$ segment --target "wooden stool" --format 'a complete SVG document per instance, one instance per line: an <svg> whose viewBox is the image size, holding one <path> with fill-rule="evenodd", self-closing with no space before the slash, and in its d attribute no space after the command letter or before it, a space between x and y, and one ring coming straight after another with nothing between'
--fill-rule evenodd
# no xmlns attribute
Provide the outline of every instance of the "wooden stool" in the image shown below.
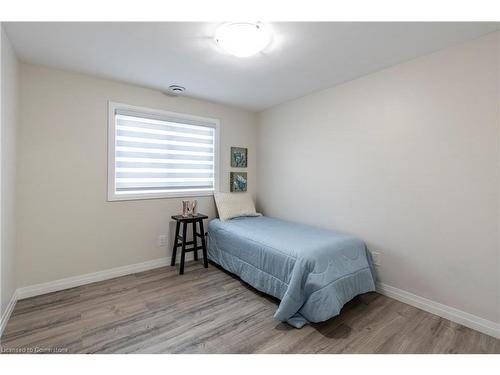
<svg viewBox="0 0 500 375"><path fill-rule="evenodd" d="M207 252L204 232L203 219L207 219L209 217L200 213L195 215L187 216L177 215L170 217L176 221L176 228L173 248L171 262L171 266L175 266L176 262L177 247L181 247L181 252L180 275L184 274L185 253L193 251L194 253L194 260L198 260L198 250L202 249L204 267L208 268ZM193 241L186 241L187 226L192 222L193 236ZM197 237L201 237L201 246L197 246ZM182 237L179 233L181 224L183 225L182 232ZM198 222L200 233L197 232L196 225ZM192 247L186 248L187 245L192 245Z"/></svg>

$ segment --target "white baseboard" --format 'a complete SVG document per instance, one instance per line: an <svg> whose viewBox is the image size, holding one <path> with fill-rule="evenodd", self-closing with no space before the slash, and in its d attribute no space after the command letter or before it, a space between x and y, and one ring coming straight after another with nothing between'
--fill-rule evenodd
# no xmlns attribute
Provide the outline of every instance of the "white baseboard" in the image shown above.
<svg viewBox="0 0 500 375"><path fill-rule="evenodd" d="M14 309L16 303L18 299L17 293L17 289L13 294L5 311L0 317L0 344L1 342L1 337L9 319Z"/></svg>
<svg viewBox="0 0 500 375"><path fill-rule="evenodd" d="M17 289L17 296L18 300L62 290L96 282L110 279L126 275L144 271L169 265L171 260L171 257L166 257L144 262L110 269L78 276L66 278L44 283L38 284ZM193 254L191 253L186 254L186 260L193 260Z"/></svg>
<svg viewBox="0 0 500 375"><path fill-rule="evenodd" d="M402 302L439 316L449 320L494 337L500 338L500 324L479 317L457 309L419 296L383 283L377 283L377 291L382 294Z"/></svg>

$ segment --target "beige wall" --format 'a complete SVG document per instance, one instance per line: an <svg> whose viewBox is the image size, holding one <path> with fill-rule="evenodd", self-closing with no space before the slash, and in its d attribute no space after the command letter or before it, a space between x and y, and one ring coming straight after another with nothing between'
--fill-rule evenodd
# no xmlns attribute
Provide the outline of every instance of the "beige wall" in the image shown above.
<svg viewBox="0 0 500 375"><path fill-rule="evenodd" d="M258 204L265 214L357 234L366 240L370 249L381 253L380 281L392 286L490 320L500 322L498 308L500 289L498 284L499 260L499 87L498 34L491 34L478 40L411 61L321 92L315 93L260 113L258 131Z"/></svg>
<svg viewBox="0 0 500 375"><path fill-rule="evenodd" d="M497 286L498 290L497 295L497 308L498 314L497 321L500 322L500 185L499 187L499 195L498 206L499 210L498 217L499 217L498 224L498 242L499 240L498 246L499 252L497 260ZM497 32L497 61L498 77L500 77L500 32ZM500 128L500 102L497 108L498 112L498 116L499 130ZM498 79L497 84L497 89L500 97L500 79ZM498 167L499 175L500 176L500 150L498 155L499 157ZM500 144L500 130L499 132L499 146ZM499 186L500 184L500 177L499 178Z"/></svg>
<svg viewBox="0 0 500 375"><path fill-rule="evenodd" d="M209 102L186 98L171 98L153 90L32 65L21 64L21 112L19 132L18 173L18 287L30 285L170 256L171 249L157 246L157 235L170 233L170 216L179 213L182 199L161 199L115 202L106 202L107 160L107 100L219 119L221 123L221 189L228 190L230 165L229 152L230 145L249 147L249 191L255 194L256 180L255 129L255 115L249 112ZM212 216L216 213L212 197L199 198L200 210Z"/></svg>
<svg viewBox="0 0 500 375"><path fill-rule="evenodd" d="M2 27L0 25L1 41L1 103L0 156L1 164L0 169L1 173L0 218L0 265L0 317L2 316L16 288L15 281L15 200L16 158L16 133L18 102L18 62L10 43Z"/></svg>

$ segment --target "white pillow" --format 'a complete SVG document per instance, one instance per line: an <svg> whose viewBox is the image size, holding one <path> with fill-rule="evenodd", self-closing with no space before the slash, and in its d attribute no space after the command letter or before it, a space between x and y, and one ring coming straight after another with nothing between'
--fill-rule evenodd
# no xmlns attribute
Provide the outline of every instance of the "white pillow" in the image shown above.
<svg viewBox="0 0 500 375"><path fill-rule="evenodd" d="M255 206L250 194L248 193L227 193L215 192L214 196L220 220L222 221L238 217L245 216L261 216L261 214L256 212Z"/></svg>

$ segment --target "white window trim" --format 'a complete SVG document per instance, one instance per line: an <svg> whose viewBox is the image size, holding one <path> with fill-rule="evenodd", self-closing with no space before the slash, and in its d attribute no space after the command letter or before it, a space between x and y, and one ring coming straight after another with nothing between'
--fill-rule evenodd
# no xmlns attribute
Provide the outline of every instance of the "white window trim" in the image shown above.
<svg viewBox="0 0 500 375"><path fill-rule="evenodd" d="M214 192L219 190L219 182L221 177L220 168L220 120L216 119L196 116L180 113L160 110L108 101L108 160L107 183L107 201L125 201L132 200L161 199L212 196ZM215 176L214 183L214 191L173 192L166 192L118 194L115 193L115 113L116 109L123 109L145 113L161 116L171 117L173 116L189 120L208 122L214 124L215 134L215 149L214 172Z"/></svg>

